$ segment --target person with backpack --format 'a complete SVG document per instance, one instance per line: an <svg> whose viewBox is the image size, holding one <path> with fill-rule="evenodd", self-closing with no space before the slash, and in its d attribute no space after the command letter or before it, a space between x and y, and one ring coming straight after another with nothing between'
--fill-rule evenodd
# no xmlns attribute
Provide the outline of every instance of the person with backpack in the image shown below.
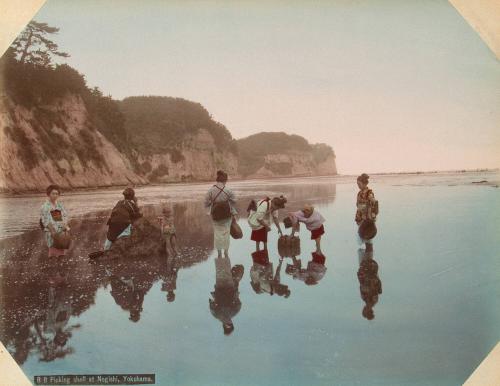
<svg viewBox="0 0 500 386"><path fill-rule="evenodd" d="M59 199L61 192L59 185L49 185L46 190L47 198L46 202L41 207L39 224L44 233L49 250L48 251L48 256L53 257L64 256L66 253L66 247L59 245L57 241L58 236L70 230L68 223L68 215L62 203Z"/></svg>
<svg viewBox="0 0 500 386"><path fill-rule="evenodd" d="M223 170L217 171L216 182L208 191L205 196L204 204L206 208L209 208L209 213L212 219L214 231L214 247L218 252L218 258L222 257L222 250L224 250L224 255L227 259L230 242L230 235L231 223L237 214L237 210L235 208L236 201L234 193L230 189L226 187L228 176Z"/></svg>
<svg viewBox="0 0 500 386"><path fill-rule="evenodd" d="M376 234L376 228L375 223L378 212L378 202L375 198L373 191L368 186L369 176L364 173L357 177L357 183L359 190L357 195L355 221L358 226L358 233L360 244L365 243L367 248L371 249L372 239Z"/></svg>
<svg viewBox="0 0 500 386"><path fill-rule="evenodd" d="M224 258L219 257L215 259L215 265L216 279L214 289L211 293L212 298L209 298L209 308L212 315L222 323L224 335L230 335L234 330L233 318L238 314L242 306L240 298L239 285L244 273L244 269L243 265L239 264L232 266L230 260L227 256Z"/></svg>
<svg viewBox="0 0 500 386"><path fill-rule="evenodd" d="M107 236L104 246L104 250L110 249L112 245L119 237L130 236L132 229L132 223L142 216L137 204L137 198L135 195L135 191L131 188L126 188L123 192L124 199L119 201L112 210L110 217L107 222L108 227Z"/></svg>
<svg viewBox="0 0 500 386"><path fill-rule="evenodd" d="M280 236L284 236L283 235L278 218L278 210L285 208L287 200L282 194L280 197L275 197L271 199L268 197L258 201L252 200L249 205L248 210L248 222L252 230L251 238L256 244L256 251L260 251L260 243L263 243L264 250L267 250L267 235L271 228L271 222L274 222L278 230Z"/></svg>

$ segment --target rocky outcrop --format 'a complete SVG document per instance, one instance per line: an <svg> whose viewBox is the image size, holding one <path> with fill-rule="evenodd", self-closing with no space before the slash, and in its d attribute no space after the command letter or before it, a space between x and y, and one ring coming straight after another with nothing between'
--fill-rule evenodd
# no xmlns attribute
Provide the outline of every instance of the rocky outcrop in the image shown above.
<svg viewBox="0 0 500 386"><path fill-rule="evenodd" d="M54 104L30 109L13 103L5 96L0 105L0 191L18 191L43 190L52 182L68 188L78 188L147 183L146 179L134 172L129 160L93 126L89 119L87 110L81 98L75 95L69 95Z"/></svg>
<svg viewBox="0 0 500 386"><path fill-rule="evenodd" d="M261 133L236 141L222 124L215 122L201 105L177 98L159 97L131 97L119 103L110 99L105 103L116 103L118 107L103 117L122 118L126 125L123 130L97 115L100 111L79 94L69 93L63 97L59 97L46 104L36 103L30 107L15 103L6 95L0 95L0 191L9 192L44 191L49 184L57 184L64 188L87 188L187 181L204 181L213 179L218 169L225 169L232 178L255 178L297 176L328 175L336 174L335 155L330 147L323 144L311 145L304 138L284 133Z"/></svg>
<svg viewBox="0 0 500 386"><path fill-rule="evenodd" d="M327 144L310 144L302 137L281 132L260 133L236 141L224 124L214 120L210 113L199 103L180 98L154 95L131 96L118 101L106 95L97 87L89 88L83 75L67 64L50 65L18 60L15 50L12 46L0 59L0 191L9 192L44 191L49 184L57 184L64 188L86 188L171 182L212 180L218 168L227 171L231 178L289 176L308 176L322 174L336 174L335 154Z"/></svg>
<svg viewBox="0 0 500 386"><path fill-rule="evenodd" d="M264 164L255 172L246 177L253 178L277 177L282 176L301 176L324 175L335 175L337 172L334 156L330 156L324 161L320 163L316 163L311 153L301 152L303 153L283 154L272 154L264 156Z"/></svg>
<svg viewBox="0 0 500 386"><path fill-rule="evenodd" d="M218 151L214 139L206 129L199 129L196 134L191 135L175 148L175 151L168 152L161 154L138 155L137 160L144 175L150 182L166 182L207 180L213 177L218 169L224 169L234 178L237 174L237 164L238 160L236 155L230 152L222 152Z"/></svg>
<svg viewBox="0 0 500 386"><path fill-rule="evenodd" d="M233 177L237 176L237 156L232 152L218 149L213 137L207 130L200 128L187 134L174 148L157 153L149 153L143 154L134 149L130 152L123 152L113 143L105 137L93 123L93 119L81 97L77 95L68 95L52 104L30 108L15 104L6 96L2 97L0 105L0 191L9 192L42 191L50 184L57 184L64 188L88 188L127 185L140 185L155 182L169 182L207 180L211 179L219 168L227 170Z"/></svg>
<svg viewBox="0 0 500 386"><path fill-rule="evenodd" d="M158 255L161 249L160 229L159 226L144 218L141 218L133 223L133 230L130 236L118 238L112 245L111 249L110 249L104 253L100 260L110 260L122 258L129 258L133 259L142 258L147 258Z"/></svg>
<svg viewBox="0 0 500 386"><path fill-rule="evenodd" d="M336 163L336 158L334 154L332 154L327 157L324 161L320 162L317 163L316 169L316 173L319 175L334 175L338 174Z"/></svg>
<svg viewBox="0 0 500 386"><path fill-rule="evenodd" d="M325 144L310 144L302 137L295 135L290 135L283 132L263 132L238 140L239 156L239 171L243 177L252 178L301 176L328 175L336 175L337 171L333 149Z"/></svg>

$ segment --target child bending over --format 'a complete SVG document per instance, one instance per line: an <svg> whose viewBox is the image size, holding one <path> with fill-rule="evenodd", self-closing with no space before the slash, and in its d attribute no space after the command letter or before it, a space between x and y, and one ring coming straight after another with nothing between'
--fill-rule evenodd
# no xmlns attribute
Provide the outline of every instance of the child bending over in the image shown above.
<svg viewBox="0 0 500 386"><path fill-rule="evenodd" d="M306 227L311 233L311 239L316 241L316 252L322 255L321 246L321 237L325 232L323 223L326 222L324 218L311 204L305 204L303 209L296 212L288 213L291 219L293 224L293 228L291 236L293 237L298 228L300 222L304 223Z"/></svg>

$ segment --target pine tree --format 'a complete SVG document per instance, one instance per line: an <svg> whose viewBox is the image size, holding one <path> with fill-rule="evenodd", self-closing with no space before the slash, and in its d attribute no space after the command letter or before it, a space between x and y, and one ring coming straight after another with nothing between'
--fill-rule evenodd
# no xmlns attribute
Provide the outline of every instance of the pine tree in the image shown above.
<svg viewBox="0 0 500 386"><path fill-rule="evenodd" d="M20 63L29 63L46 67L52 67L52 56L69 57L69 54L64 52L59 51L58 45L48 38L49 35L58 34L59 28L49 26L47 23L40 23L32 20L10 46L13 48Z"/></svg>

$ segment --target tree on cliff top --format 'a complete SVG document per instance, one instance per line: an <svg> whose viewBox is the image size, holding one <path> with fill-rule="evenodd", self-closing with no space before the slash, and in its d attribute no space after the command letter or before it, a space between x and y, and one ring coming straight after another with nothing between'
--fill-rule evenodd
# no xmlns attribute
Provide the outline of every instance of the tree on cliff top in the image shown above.
<svg viewBox="0 0 500 386"><path fill-rule="evenodd" d="M47 23L40 23L32 20L14 41L11 46L14 50L17 58L21 64L28 63L49 67L52 63L52 57L56 56L63 57L69 57L68 53L60 51L58 45L48 38L49 35L58 34L59 28L49 26Z"/></svg>
<svg viewBox="0 0 500 386"><path fill-rule="evenodd" d="M281 154L308 153L312 155L315 163L318 164L324 161L331 156L335 157L335 153L329 145L323 144L311 144L304 138L298 135L291 135L284 132L262 132L237 140L239 155L239 171L244 177L255 172L265 164L265 156L273 154ZM280 166L284 169L284 164Z"/></svg>
<svg viewBox="0 0 500 386"><path fill-rule="evenodd" d="M218 149L237 153L236 144L229 131L224 125L212 119L209 113L201 104L180 98L157 96L135 96L126 98L119 103L125 118L125 126L128 137L138 151L144 154L153 154L169 151L181 145L183 141L191 135L195 134L201 129L205 129L212 137Z"/></svg>

